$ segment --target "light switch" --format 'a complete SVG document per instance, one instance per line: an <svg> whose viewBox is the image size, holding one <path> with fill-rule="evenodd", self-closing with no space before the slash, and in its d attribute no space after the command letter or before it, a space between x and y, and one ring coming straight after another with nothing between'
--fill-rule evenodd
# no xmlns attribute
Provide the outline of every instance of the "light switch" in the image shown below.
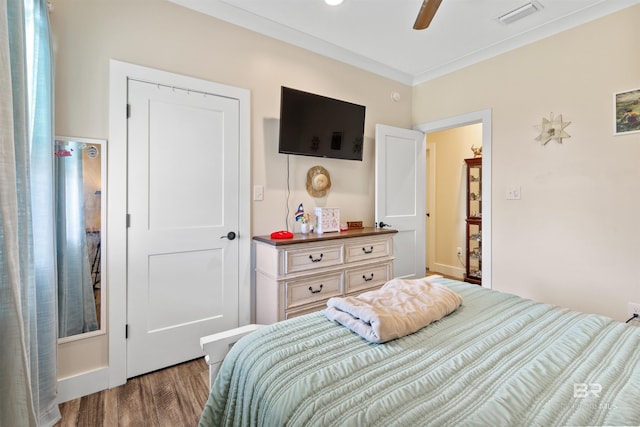
<svg viewBox="0 0 640 427"><path fill-rule="evenodd" d="M506 199L509 200L520 200L521 198L521 190L519 186L512 186L507 188L506 195Z"/></svg>
<svg viewBox="0 0 640 427"><path fill-rule="evenodd" d="M264 198L264 187L261 185L254 185L253 194L253 200L256 201L262 201Z"/></svg>

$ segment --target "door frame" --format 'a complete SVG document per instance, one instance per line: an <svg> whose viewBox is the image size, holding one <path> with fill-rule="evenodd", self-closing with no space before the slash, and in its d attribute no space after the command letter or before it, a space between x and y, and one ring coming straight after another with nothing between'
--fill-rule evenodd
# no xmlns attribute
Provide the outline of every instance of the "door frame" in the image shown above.
<svg viewBox="0 0 640 427"><path fill-rule="evenodd" d="M127 90L129 78L161 84L178 88L196 90L239 99L239 228L238 233L239 243L239 285L238 306L239 326L249 324L251 320L251 287L250 178L250 93L248 89L234 87L196 78L118 61L111 59L110 64L109 111L109 137L110 142L107 179L109 187L107 203L107 223L106 256L108 308L108 356L109 384L110 388L126 383L126 342L125 333L127 314L127 157Z"/></svg>
<svg viewBox="0 0 640 427"><path fill-rule="evenodd" d="M436 173L436 168L435 164L436 154L436 144L427 142L428 135L425 134L426 156L426 175L427 183L425 187L426 191L425 213L425 236L426 242L425 263L427 271L432 271L431 267L434 265L435 251L435 231L437 224L437 219L434 213L436 204L435 191L430 191L430 185L435 189ZM426 212L430 214L428 218Z"/></svg>
<svg viewBox="0 0 640 427"><path fill-rule="evenodd" d="M492 130L491 126L492 120L492 109L485 109L476 111L429 122L414 125L413 129L421 131L425 133L427 147L429 146L428 135L430 133L473 124L482 123L482 198L483 202L482 223L482 286L486 288L492 288L492 261L491 238L492 233L491 222L492 215L491 182Z"/></svg>

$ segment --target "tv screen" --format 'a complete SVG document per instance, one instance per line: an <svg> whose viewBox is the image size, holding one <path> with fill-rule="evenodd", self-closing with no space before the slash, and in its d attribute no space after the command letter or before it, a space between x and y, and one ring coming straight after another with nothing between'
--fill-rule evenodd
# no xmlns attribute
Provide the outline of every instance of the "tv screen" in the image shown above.
<svg viewBox="0 0 640 427"><path fill-rule="evenodd" d="M363 160L363 151L365 106L289 88L282 86L281 99L279 145L279 153L354 160Z"/></svg>

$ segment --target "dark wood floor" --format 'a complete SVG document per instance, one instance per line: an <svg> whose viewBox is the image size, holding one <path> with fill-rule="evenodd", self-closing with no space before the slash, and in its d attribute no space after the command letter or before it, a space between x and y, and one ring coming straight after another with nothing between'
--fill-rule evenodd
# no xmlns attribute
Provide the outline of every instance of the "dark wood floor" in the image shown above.
<svg viewBox="0 0 640 427"><path fill-rule="evenodd" d="M55 427L79 427L150 426L169 426L173 427L184 426L197 426L200 415L208 396L208 368L203 358L130 379L124 385L60 404L62 419Z"/></svg>

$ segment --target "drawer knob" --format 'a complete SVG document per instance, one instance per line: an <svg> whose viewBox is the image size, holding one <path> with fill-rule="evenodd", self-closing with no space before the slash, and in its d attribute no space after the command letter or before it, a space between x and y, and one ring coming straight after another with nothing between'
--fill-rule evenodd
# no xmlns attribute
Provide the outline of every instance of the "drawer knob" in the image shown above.
<svg viewBox="0 0 640 427"><path fill-rule="evenodd" d="M368 279L364 274L362 277L366 283L367 282L373 280L374 274L375 273L371 273L369 278L368 276Z"/></svg>
<svg viewBox="0 0 640 427"><path fill-rule="evenodd" d="M321 283L318 290L314 290L311 286L308 288L311 293L313 294L317 294L317 293L321 292L321 291L323 287L323 286Z"/></svg>
<svg viewBox="0 0 640 427"><path fill-rule="evenodd" d="M320 252L320 257L318 258L313 258L313 256L311 255L309 255L309 259L313 262L315 263L316 262L320 262L322 260L323 256L322 252L321 254Z"/></svg>
<svg viewBox="0 0 640 427"><path fill-rule="evenodd" d="M373 246L372 246L368 249L364 247L362 249L365 254L371 254L373 251Z"/></svg>

